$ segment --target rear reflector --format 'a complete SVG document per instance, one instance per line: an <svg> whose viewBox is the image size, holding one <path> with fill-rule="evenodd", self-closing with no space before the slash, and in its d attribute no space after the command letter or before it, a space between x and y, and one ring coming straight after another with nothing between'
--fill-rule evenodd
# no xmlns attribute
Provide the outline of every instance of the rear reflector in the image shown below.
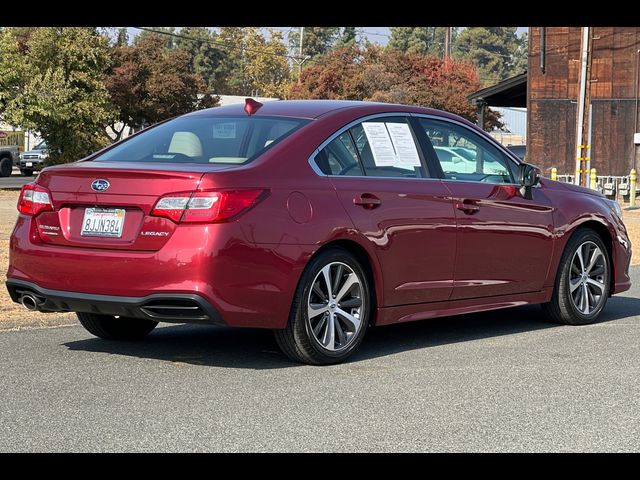
<svg viewBox="0 0 640 480"><path fill-rule="evenodd" d="M167 217L177 223L213 223L229 221L244 213L268 196L268 190L260 189L250 190L214 191L182 192L166 195L159 200L150 215L154 216Z"/></svg>
<svg viewBox="0 0 640 480"><path fill-rule="evenodd" d="M52 211L53 207L51 200L50 192L45 188L33 183L26 184L22 187L17 206L19 212L28 215L34 216L44 211Z"/></svg>

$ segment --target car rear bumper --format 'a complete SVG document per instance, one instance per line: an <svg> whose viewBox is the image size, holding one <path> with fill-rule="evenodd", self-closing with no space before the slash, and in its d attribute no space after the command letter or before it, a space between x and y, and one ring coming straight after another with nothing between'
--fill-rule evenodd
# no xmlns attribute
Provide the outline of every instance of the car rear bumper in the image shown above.
<svg viewBox="0 0 640 480"><path fill-rule="evenodd" d="M245 241L238 222L212 225L205 224L178 228L159 251L139 251L83 248L46 244L40 239L33 218L20 214L10 241L7 283L38 288L42 294L54 291L45 311L82 311L130 316L121 309L133 305L136 316L147 300L162 299L200 298L209 305L228 326L278 329L286 326L293 296L300 275L313 247L306 248L296 245L275 245L255 244ZM167 318L161 321L177 321Z"/></svg>
<svg viewBox="0 0 640 480"><path fill-rule="evenodd" d="M166 293L149 295L144 297L133 297L89 294L48 289L40 287L34 283L15 279L7 279L6 285L12 300L17 303L21 303L23 296L28 295L35 300L35 310L46 312L80 312L131 317L166 322L191 323L205 323L221 325L226 325L217 311L203 296L196 294Z"/></svg>

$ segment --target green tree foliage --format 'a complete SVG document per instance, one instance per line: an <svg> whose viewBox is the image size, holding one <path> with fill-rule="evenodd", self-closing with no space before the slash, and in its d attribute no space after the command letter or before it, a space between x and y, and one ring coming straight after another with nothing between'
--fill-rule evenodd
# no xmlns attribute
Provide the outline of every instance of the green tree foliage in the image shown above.
<svg viewBox="0 0 640 480"><path fill-rule="evenodd" d="M518 38L516 34L516 27L469 27L462 31L457 37L454 43L454 56L471 60L478 68L483 85L493 84L509 77L523 72L526 67L527 46L526 41Z"/></svg>
<svg viewBox="0 0 640 480"><path fill-rule="evenodd" d="M216 93L232 95L246 95L250 93L250 88L246 80L245 72L243 71L244 65L244 46L245 28L241 27L221 27L217 38L225 48L225 53L216 71L216 81L213 87Z"/></svg>
<svg viewBox="0 0 640 480"><path fill-rule="evenodd" d="M219 100L208 95L199 96L206 88L205 83L200 75L192 73L192 60L187 52L178 48L169 49L166 45L166 40L159 35L146 35L137 38L133 45L114 47L112 53L113 63L105 82L112 101L119 112L119 122L133 127L137 129L196 109L214 106ZM122 130L116 130L115 121L112 128L118 137L122 134Z"/></svg>
<svg viewBox="0 0 640 480"><path fill-rule="evenodd" d="M272 96L283 98L286 94L291 73L287 58L287 49L281 32L272 29L268 30L268 40L257 27L221 27L217 38L224 46L224 55L220 62L217 72L218 81L215 85L215 92L234 95L249 95Z"/></svg>
<svg viewBox="0 0 640 480"><path fill-rule="evenodd" d="M261 96L285 98L290 79L290 69L287 59L287 49L283 40L283 33L272 29L268 30L269 41L264 37L257 28L246 28L244 40L245 52L243 60L246 79L253 93Z"/></svg>
<svg viewBox="0 0 640 480"><path fill-rule="evenodd" d="M447 27L390 27L391 35L387 48L404 52L426 54L442 57L444 53L445 36ZM452 26L452 42L457 35L458 29Z"/></svg>
<svg viewBox="0 0 640 480"><path fill-rule="evenodd" d="M50 147L50 162L57 163L78 160L110 142L103 127L116 115L104 83L104 72L109 63L109 42L93 28L56 28L4 29L0 36L0 109L5 121L20 127L39 131Z"/></svg>
<svg viewBox="0 0 640 480"><path fill-rule="evenodd" d="M221 63L227 54L227 50L217 46L217 34L204 27L185 27L180 30L180 36L176 40L176 47L184 51L189 55L192 66L191 73L198 74L205 80L207 87L210 91L214 91L218 85L219 81L219 71Z"/></svg>
<svg viewBox="0 0 640 480"><path fill-rule="evenodd" d="M129 44L129 36L126 28L122 28L118 29L115 42L116 46L125 46Z"/></svg>
<svg viewBox="0 0 640 480"><path fill-rule="evenodd" d="M177 38L167 34L172 34L176 32L176 27L149 27L148 26L149 30L142 30L135 38L133 43L136 44L142 41L146 41L149 37L153 37L164 40L165 47L171 49L176 47L177 42ZM162 32L164 33L157 33Z"/></svg>
<svg viewBox="0 0 640 480"><path fill-rule="evenodd" d="M310 57L306 64L315 62L318 58L331 50L339 36L339 27L304 27L303 36L303 42L302 55ZM289 34L289 42L291 50L297 55L299 55L300 32L299 28L294 28Z"/></svg>
<svg viewBox="0 0 640 480"><path fill-rule="evenodd" d="M406 52L370 45L365 48L354 47L334 50L323 57L321 61L303 70L300 84L292 84L289 98L341 99L374 101L418 105L441 109L460 115L471 121L476 121L477 111L466 97L480 88L476 68L469 62L462 60L451 60L444 61L438 57ZM485 118L485 128L501 127L498 113L490 112Z"/></svg>
<svg viewBox="0 0 640 480"><path fill-rule="evenodd" d="M341 32L336 41L333 48L345 48L355 46L357 43L357 31L356 27L343 27Z"/></svg>

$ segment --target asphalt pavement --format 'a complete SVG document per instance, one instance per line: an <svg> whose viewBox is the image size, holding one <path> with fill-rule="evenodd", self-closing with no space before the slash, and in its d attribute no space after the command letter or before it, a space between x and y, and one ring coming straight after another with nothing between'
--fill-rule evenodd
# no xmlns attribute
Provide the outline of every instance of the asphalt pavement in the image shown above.
<svg viewBox="0 0 640 480"><path fill-rule="evenodd" d="M286 361L268 331L179 325L159 327L142 343L118 343L95 339L79 326L0 333L0 451L529 451L640 451L640 267L632 268L633 289L611 299L599 323L581 328L544 323L539 307L534 306L378 328L368 332L360 351L348 363L327 367L300 366Z"/></svg>
<svg viewBox="0 0 640 480"><path fill-rule="evenodd" d="M15 166L13 169L12 175L8 177L0 177L0 190L7 189L14 189L19 190L24 184L32 182L35 180L37 173L30 177L26 177L21 175L19 170Z"/></svg>

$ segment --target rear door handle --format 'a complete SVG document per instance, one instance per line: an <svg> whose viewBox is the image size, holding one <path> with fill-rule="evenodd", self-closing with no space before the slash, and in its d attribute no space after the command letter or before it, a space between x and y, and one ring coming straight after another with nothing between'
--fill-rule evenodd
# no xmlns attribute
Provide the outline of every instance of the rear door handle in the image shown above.
<svg viewBox="0 0 640 480"><path fill-rule="evenodd" d="M466 214L474 214L480 210L479 204L478 206L474 200L465 199L460 202L456 203L456 209L463 211Z"/></svg>
<svg viewBox="0 0 640 480"><path fill-rule="evenodd" d="M361 206L367 209L373 209L378 207L382 203L380 199L376 196L372 194L367 193L363 193L358 197L353 198L353 204Z"/></svg>

